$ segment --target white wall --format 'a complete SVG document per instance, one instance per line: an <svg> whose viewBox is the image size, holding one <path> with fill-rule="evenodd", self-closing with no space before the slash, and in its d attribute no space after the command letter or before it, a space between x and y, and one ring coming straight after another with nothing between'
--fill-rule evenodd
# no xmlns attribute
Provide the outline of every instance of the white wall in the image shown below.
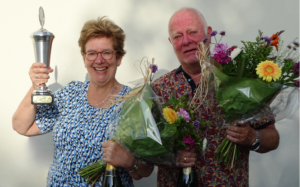
<svg viewBox="0 0 300 187"><path fill-rule="evenodd" d="M288 43L299 36L299 0L284 1L280 0L193 0L119 0L85 0L66 0L62 1L56 0L14 0L6 1L2 0L0 8L1 18L0 41L1 69L0 78L1 82L0 133L0 187L38 187L46 185L47 171L53 156L53 146L50 133L44 136L28 138L19 135L11 129L11 118L18 105L31 85L28 75L29 68L34 61L33 46L29 37L31 33L40 28L38 17L38 7L43 6L45 13L45 28L54 33L55 37L52 49L51 64L53 68L57 67L56 75L52 75L48 85L54 90L63 85L73 80L85 81L86 73L77 42L81 28L85 21L106 15L123 28L127 36L125 47L127 52L117 73L117 79L123 84L141 77L134 68L134 62L146 56L150 59L154 57L159 68L171 70L177 67L178 63L172 49L167 39L167 23L173 12L182 7L193 7L203 12L209 25L218 31L226 29L226 37L222 40L230 45L241 45L240 40L253 40L257 35L257 30L261 29L268 36L280 30L285 30L281 37ZM291 118L275 123L281 137L281 142L278 150L262 155L251 152L250 161L250 187L299 186L299 110ZM150 178L137 182L135 186L155 186L156 176L155 171Z"/></svg>

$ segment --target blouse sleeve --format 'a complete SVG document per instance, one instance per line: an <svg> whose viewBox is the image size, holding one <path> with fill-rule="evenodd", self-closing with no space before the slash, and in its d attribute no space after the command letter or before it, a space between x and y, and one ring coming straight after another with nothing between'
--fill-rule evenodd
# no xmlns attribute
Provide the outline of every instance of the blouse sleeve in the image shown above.
<svg viewBox="0 0 300 187"><path fill-rule="evenodd" d="M38 105L37 108L36 114L35 121L37 125L42 132L42 134L45 134L52 131L54 126L56 122L60 120L61 116L64 115L66 106L71 100L72 102L72 98L76 97L77 93L77 89L81 82L76 81L72 81L66 86L59 89L58 91L54 92L54 104L52 105Z"/></svg>

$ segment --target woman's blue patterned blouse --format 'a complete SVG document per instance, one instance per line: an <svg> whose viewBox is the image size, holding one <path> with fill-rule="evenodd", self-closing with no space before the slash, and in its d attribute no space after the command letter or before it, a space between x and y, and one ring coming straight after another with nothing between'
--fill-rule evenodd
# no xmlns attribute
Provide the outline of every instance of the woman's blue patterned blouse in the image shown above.
<svg viewBox="0 0 300 187"><path fill-rule="evenodd" d="M111 114L118 105L118 103L108 109L95 108L90 105L87 100L87 93L89 86L89 81L84 83L78 81L74 81L54 93L55 98L54 105L38 106L37 109L35 122L43 134L53 131L53 138L55 149L53 164L51 164L48 175L47 186L72 187L83 187L90 186L85 183L85 179L80 177L78 173L79 169L96 162L102 158L102 143L108 140L108 126ZM129 187L133 186L132 179L126 170L119 168L119 174L120 174L123 186ZM124 86L118 95L126 95L130 90L129 86ZM102 176L95 186L102 186Z"/></svg>

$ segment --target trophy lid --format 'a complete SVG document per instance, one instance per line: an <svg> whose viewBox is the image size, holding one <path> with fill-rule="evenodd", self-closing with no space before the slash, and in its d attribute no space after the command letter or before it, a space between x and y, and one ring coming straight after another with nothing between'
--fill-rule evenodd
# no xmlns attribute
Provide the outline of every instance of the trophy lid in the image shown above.
<svg viewBox="0 0 300 187"><path fill-rule="evenodd" d="M52 33L48 31L44 28L45 18L45 16L44 11L42 7L40 7L39 10L39 20L41 27L40 29L39 29L30 36L33 37L37 36L37 37L41 36L54 37L53 33Z"/></svg>
<svg viewBox="0 0 300 187"><path fill-rule="evenodd" d="M53 36L54 37L53 33L50 32L45 29L38 29L37 31L32 34L32 36Z"/></svg>

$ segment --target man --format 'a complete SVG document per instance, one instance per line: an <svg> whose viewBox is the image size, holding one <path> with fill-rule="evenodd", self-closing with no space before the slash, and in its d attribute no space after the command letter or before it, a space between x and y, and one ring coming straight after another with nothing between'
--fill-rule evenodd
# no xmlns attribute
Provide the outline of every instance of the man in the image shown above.
<svg viewBox="0 0 300 187"><path fill-rule="evenodd" d="M198 186L248 186L248 160L250 150L255 150L256 152L263 153L276 149L279 144L279 135L274 125L274 121L266 121L256 124L241 124L238 126L230 126L225 130L221 128L223 122L220 110L217 106L214 93L213 97L209 97L206 102L198 103L200 106L195 115L199 119L203 118L212 122L212 125L206 126L199 135L207 139L207 147L204 153L189 151L180 151L177 156L176 161L177 168L169 168L159 167L157 181L159 187L170 186L176 186L179 172L183 167L188 167L195 166L198 180ZM195 54L197 50L197 45L203 38L207 38L210 42L210 33L213 29L206 24L205 20L201 13L196 10L189 8L183 8L174 13L169 22L169 40L172 46L180 64L179 68L174 70L169 73L164 75L154 82L154 90L161 97L163 102L167 102L173 95L175 89L178 93L178 97L183 94L187 94L190 99L195 93L196 86L199 82L201 69L197 58ZM225 163L219 163L213 159L221 143L226 137L234 143L240 145L241 158L241 162L237 164L232 168L227 167ZM211 110L207 103L213 103L213 110ZM261 140L258 141L257 133Z"/></svg>

